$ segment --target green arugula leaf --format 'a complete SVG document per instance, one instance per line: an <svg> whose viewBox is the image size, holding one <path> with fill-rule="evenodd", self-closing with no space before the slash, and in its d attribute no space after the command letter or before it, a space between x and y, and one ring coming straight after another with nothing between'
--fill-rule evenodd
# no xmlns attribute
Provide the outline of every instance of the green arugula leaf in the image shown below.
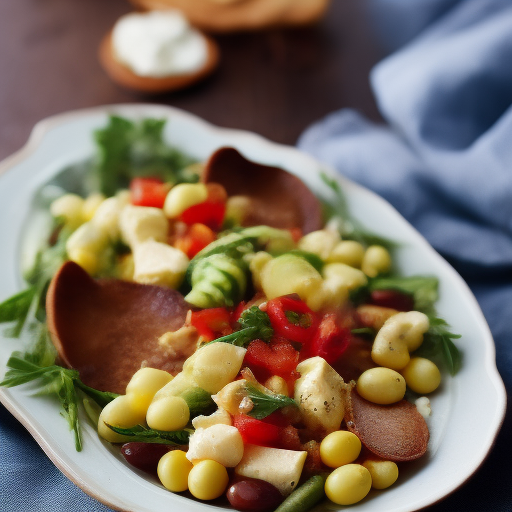
<svg viewBox="0 0 512 512"><path fill-rule="evenodd" d="M439 282L437 278L432 276L420 276L398 277L378 277L369 279L367 287L369 292L376 290L395 290L413 296L415 310L423 312L426 314L432 314L435 308L435 304L438 299L438 288Z"/></svg>
<svg viewBox="0 0 512 512"><path fill-rule="evenodd" d="M5 331L4 333L7 337L18 338L23 330L32 305L37 293L37 287L33 286L12 296L0 304L0 323L15 322L15 324L12 328Z"/></svg>
<svg viewBox="0 0 512 512"><path fill-rule="evenodd" d="M358 336L369 336L373 338L375 337L375 330L369 327L364 327L360 328L356 328L351 330L351 334Z"/></svg>
<svg viewBox="0 0 512 512"><path fill-rule="evenodd" d="M452 340L461 338L461 335L450 333L449 326L446 321L441 318L434 316L429 317L430 326L428 331L424 335L423 343L417 351L415 351L415 355L421 355L427 357L433 357L440 356L442 359L451 375L455 375L460 368L462 360L462 355Z"/></svg>
<svg viewBox="0 0 512 512"><path fill-rule="evenodd" d="M35 328L46 321L45 305L46 293L51 279L60 267L67 259L65 244L71 233L69 230L59 229L56 243L52 246L42 248L37 254L33 267L25 277L29 287L25 290L16 294L0 304L0 323L15 322L14 326L4 331L6 337L19 338L25 329Z"/></svg>
<svg viewBox="0 0 512 512"><path fill-rule="evenodd" d="M134 442L155 443L173 445L187 445L189 438L193 431L190 429L186 429L179 431L170 431L172 432L149 429L140 425L136 427L127 429L118 427L105 423L105 425L113 431L117 433L131 438L130 440Z"/></svg>
<svg viewBox="0 0 512 512"><path fill-rule="evenodd" d="M248 397L253 402L254 406L248 415L256 419L263 419L279 409L288 406L297 406L296 402L291 398L287 396L274 393L265 393L249 382L246 387Z"/></svg>
<svg viewBox="0 0 512 512"><path fill-rule="evenodd" d="M389 250L395 249L398 245L398 243L378 235L368 230L356 219L351 216L345 196L338 182L321 171L320 176L322 180L334 193L336 198L334 204L326 203L323 204L324 210L324 217L330 221L336 222L339 232L343 239L357 241L366 246L375 245L380 245Z"/></svg>
<svg viewBox="0 0 512 512"><path fill-rule="evenodd" d="M377 290L395 290L412 296L414 300L414 309L423 312L429 317L430 325L429 330L425 333L423 344L415 354L431 358L440 357L450 373L454 376L460 368L462 356L452 340L460 338L460 335L450 333L448 323L437 316L435 305L439 296L438 290L439 280L432 276L412 276L406 277L392 276L390 277L382 277L370 278L367 285L358 289L351 293L350 298L354 305L365 302L372 291Z"/></svg>
<svg viewBox="0 0 512 512"><path fill-rule="evenodd" d="M35 287L31 287L12 296L0 304L0 323L7 322L18 321L22 317L27 315L36 292Z"/></svg>
<svg viewBox="0 0 512 512"><path fill-rule="evenodd" d="M118 394L110 392L99 391L84 384L79 378L75 378L74 381L75 386L96 402L100 407L104 407L113 400L119 396Z"/></svg>
<svg viewBox="0 0 512 512"><path fill-rule="evenodd" d="M95 401L101 408L118 396L113 393L99 391L89 387L81 382L78 371L64 368L55 364L41 365L49 362L47 350L40 341L34 352L26 354L18 352L13 353L7 363L8 370L0 386L13 387L32 382L39 382L37 395L53 395L57 397L62 407L62 414L75 434L75 446L77 451L81 451L82 447L81 431L78 416L79 401L77 393L78 388Z"/></svg>
<svg viewBox="0 0 512 512"><path fill-rule="evenodd" d="M133 122L127 119L112 115L107 126L98 130L94 134L97 147L96 170L100 191L107 196L112 196L121 188L126 188L132 178L157 176L165 181L175 183L197 181L198 175L185 170L196 161L165 142L163 136L166 120L148 118L138 122Z"/></svg>
<svg viewBox="0 0 512 512"><path fill-rule="evenodd" d="M268 315L256 306L251 307L242 313L238 322L240 329L231 334L218 338L209 343L223 342L242 347L247 347L251 341L258 339L269 342L273 335L273 330Z"/></svg>

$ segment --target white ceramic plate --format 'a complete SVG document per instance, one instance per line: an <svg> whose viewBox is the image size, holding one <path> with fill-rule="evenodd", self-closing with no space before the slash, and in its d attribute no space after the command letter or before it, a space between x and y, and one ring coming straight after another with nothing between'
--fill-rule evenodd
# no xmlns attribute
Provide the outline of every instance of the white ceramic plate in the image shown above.
<svg viewBox="0 0 512 512"><path fill-rule="evenodd" d="M404 274L434 274L440 278L439 312L462 337L457 343L463 352L463 366L456 378L445 376L442 387L431 396L433 414L428 421L431 434L428 454L420 460L407 466L394 486L384 492L372 492L365 500L352 508L357 511L410 512L431 505L456 489L478 468L491 448L504 416L506 395L495 365L495 348L489 329L474 297L462 279L390 205L370 191L344 179L340 179L352 213L371 230L402 243L396 262ZM24 287L20 277L20 259L22 235L36 191L69 164L82 161L93 154L92 131L105 125L109 112L133 118L152 116L169 118L165 134L172 143L199 158L205 158L217 148L226 145L236 147L250 159L282 167L298 175L317 193L325 196L329 192L318 176L320 170L331 172L325 166L293 148L274 144L254 134L214 127L191 115L169 107L145 105L119 105L69 113L44 120L36 126L26 147L0 164L0 231L3 241L0 253L0 302ZM75 452L73 436L59 413L59 405L49 399L31 397L25 388L0 389L0 400L30 432L59 469L87 493L113 508L141 512L153 512L157 510L203 511L213 506L171 493L126 465L115 449L100 440L94 430L84 421L82 453ZM4 375L6 361L13 350L19 349L19 341L1 339L0 344L0 378ZM326 502L314 510L338 510L339 506Z"/></svg>

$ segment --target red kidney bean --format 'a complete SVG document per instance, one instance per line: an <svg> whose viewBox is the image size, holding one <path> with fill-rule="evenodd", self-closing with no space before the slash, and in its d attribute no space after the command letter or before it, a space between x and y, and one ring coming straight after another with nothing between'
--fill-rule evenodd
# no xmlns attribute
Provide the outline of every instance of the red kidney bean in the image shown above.
<svg viewBox="0 0 512 512"><path fill-rule="evenodd" d="M124 444L121 449L121 452L127 462L131 465L141 470L153 475L157 475L157 468L160 458L174 447L163 444L159 444L136 442L130 442Z"/></svg>
<svg viewBox="0 0 512 512"><path fill-rule="evenodd" d="M394 290L375 290L371 292L370 300L371 304L383 307L393 308L399 311L410 311L414 309L414 298L410 295Z"/></svg>
<svg viewBox="0 0 512 512"><path fill-rule="evenodd" d="M240 511L261 512L268 512L274 510L284 499L279 490L271 484L265 481L256 479L248 479L239 481L230 486L227 492L227 497L232 507Z"/></svg>

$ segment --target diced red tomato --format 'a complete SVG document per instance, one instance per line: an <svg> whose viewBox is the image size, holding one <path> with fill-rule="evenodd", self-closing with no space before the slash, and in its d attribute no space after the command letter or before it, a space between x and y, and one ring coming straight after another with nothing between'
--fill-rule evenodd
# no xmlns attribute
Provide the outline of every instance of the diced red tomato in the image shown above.
<svg viewBox="0 0 512 512"><path fill-rule="evenodd" d="M192 312L191 319L191 325L195 327L201 336L202 336L210 341L217 338L220 335L225 335L231 333L232 331L230 324L230 313L224 308L211 308Z"/></svg>
<svg viewBox="0 0 512 512"><path fill-rule="evenodd" d="M261 421L249 416L241 414L233 416L233 424L239 431L243 439L244 443L265 446L270 446L274 447L279 444L282 430L289 424L277 411Z"/></svg>
<svg viewBox="0 0 512 512"><path fill-rule="evenodd" d="M302 301L289 296L283 296L268 301L267 306L267 313L275 333L289 340L303 344L309 342L315 333L318 325L318 316Z"/></svg>
<svg viewBox="0 0 512 512"><path fill-rule="evenodd" d="M131 203L136 206L145 206L150 207L163 208L169 188L163 181L157 178L135 178L130 181Z"/></svg>
<svg viewBox="0 0 512 512"><path fill-rule="evenodd" d="M293 227L295 228L290 228L289 231L291 234L293 241L296 243L301 239L303 235L302 233L302 229L297 227Z"/></svg>
<svg viewBox="0 0 512 512"><path fill-rule="evenodd" d="M197 223L204 224L215 231L219 231L222 225L224 219L226 208L225 203L206 201L192 206L188 208L180 215L179 220L189 225Z"/></svg>
<svg viewBox="0 0 512 512"><path fill-rule="evenodd" d="M231 315L231 323L234 324L238 321L242 313L247 307L247 305L245 301L241 301L233 311Z"/></svg>
<svg viewBox="0 0 512 512"><path fill-rule="evenodd" d="M347 349L351 335L351 331L346 327L342 327L338 324L337 319L335 314L328 314L323 317L313 338L309 344L303 347L300 354L301 360L316 356L324 358L329 364L333 364L343 353Z"/></svg>
<svg viewBox="0 0 512 512"><path fill-rule="evenodd" d="M244 364L249 367L261 382L273 375L277 375L288 381L294 381L298 376L295 370L299 360L299 352L286 340L277 338L267 344L261 340L254 340L249 345L244 360Z"/></svg>
<svg viewBox="0 0 512 512"><path fill-rule="evenodd" d="M193 258L200 251L216 239L216 235L212 229L203 224L198 223L190 226L185 233L177 237L174 242L174 246L184 252L189 258Z"/></svg>
<svg viewBox="0 0 512 512"><path fill-rule="evenodd" d="M390 290L375 290L371 292L370 299L371 304L383 307L392 308L401 311L410 311L414 309L414 298L410 295L394 290L388 289Z"/></svg>

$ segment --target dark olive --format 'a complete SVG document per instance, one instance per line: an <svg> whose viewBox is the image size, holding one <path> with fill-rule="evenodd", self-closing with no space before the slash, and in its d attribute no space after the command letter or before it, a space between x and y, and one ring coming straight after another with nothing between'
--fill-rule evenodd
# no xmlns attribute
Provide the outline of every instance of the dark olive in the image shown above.
<svg viewBox="0 0 512 512"><path fill-rule="evenodd" d="M256 479L248 479L239 481L230 486L227 492L227 497L232 507L240 511L263 512L268 512L274 510L284 499L279 490L271 484L265 481Z"/></svg>
<svg viewBox="0 0 512 512"><path fill-rule="evenodd" d="M137 442L130 442L124 444L121 449L121 453L129 464L141 470L156 476L158 463L161 457L167 453L172 448L168 445Z"/></svg>

